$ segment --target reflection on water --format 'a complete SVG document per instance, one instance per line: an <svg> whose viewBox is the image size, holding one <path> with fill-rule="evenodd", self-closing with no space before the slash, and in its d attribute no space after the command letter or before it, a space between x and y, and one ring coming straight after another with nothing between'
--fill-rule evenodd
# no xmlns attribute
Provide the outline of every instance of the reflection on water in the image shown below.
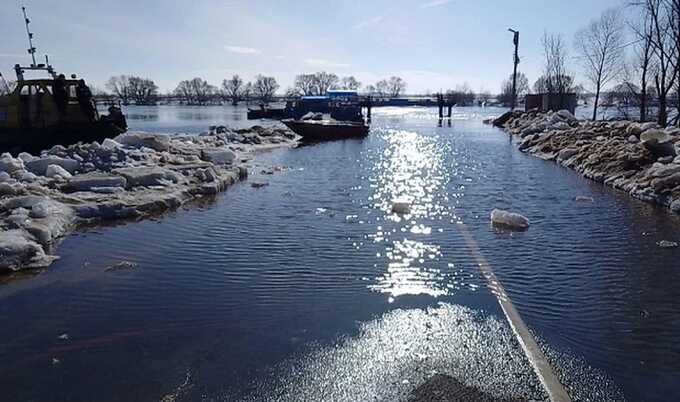
<svg viewBox="0 0 680 402"><path fill-rule="evenodd" d="M256 385L256 395L245 400L286 402L291 401L404 401L414 387L419 386L435 374L450 375L469 385L501 397L525 400L545 400L545 395L507 325L494 317L485 317L474 311L464 307L442 304L423 310L395 310L377 319L362 324L356 337L344 340L332 348L321 348L310 353L299 361L282 364L280 377L274 387L266 383Z"/></svg>
<svg viewBox="0 0 680 402"><path fill-rule="evenodd" d="M254 124L268 125L273 123L266 121L248 121L246 118L247 106L243 105L235 106L230 105L218 106L177 106L163 105L161 106L128 106L123 108L124 115L125 113L130 131L142 131L172 134L183 133L196 133L207 132L210 125L225 125L238 128L249 127Z"/></svg>
<svg viewBox="0 0 680 402"><path fill-rule="evenodd" d="M297 393L318 401L320 391L349 400L391 399L408 391L434 370L448 371L465 381L518 395L532 395L535 381L512 343L493 294L486 286L459 226L463 222L526 322L546 347L561 378L576 400L622 400L619 388L628 400L665 401L679 399L680 317L677 307L679 249L659 250L658 240L678 240L679 218L583 179L570 171L519 153L506 134L481 123L482 118L503 113L500 109L456 108L451 127L437 127L436 109L414 108L375 109L371 135L362 140L338 141L260 155L251 170L254 180L270 183L259 190L240 184L208 203L186 208L161 219L85 232L65 239L58 251L62 259L40 277L0 285L0 363L0 388L7 400L157 400L174 392L187 392L185 400L240 400L254 393L281 400ZM180 110L166 117L164 106L133 122L139 129L198 132L229 117L229 106L197 111L200 120L185 120ZM495 208L516 210L530 217L533 227L522 233L497 232L489 226L489 212ZM394 199L408 198L413 205L408 214L392 213ZM105 272L106 267L124 260L138 264L133 271ZM259 175L274 166L290 167L273 175ZM593 197L594 203L575 203L576 196ZM490 371L480 380L479 369Z"/></svg>

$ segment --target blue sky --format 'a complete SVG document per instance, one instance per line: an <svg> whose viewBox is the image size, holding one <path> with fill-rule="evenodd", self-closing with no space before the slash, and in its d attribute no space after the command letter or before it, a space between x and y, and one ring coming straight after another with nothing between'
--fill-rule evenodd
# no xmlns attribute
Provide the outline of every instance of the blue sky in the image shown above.
<svg viewBox="0 0 680 402"><path fill-rule="evenodd" d="M0 70L5 76L14 77L11 68L17 61L28 62L26 38L19 6L27 5L39 53L47 52L59 72L78 74L99 87L112 75L132 74L153 78L163 91L172 90L178 81L200 76L216 86L224 78L236 73L249 80L259 73L275 76L283 89L291 85L296 74L324 70L341 75L355 75L364 85L392 75L399 75L407 79L409 94L446 89L465 82L475 90L484 89L498 93L501 81L512 71L512 36L506 29L512 27L521 31L520 69L526 73L532 83L539 75L542 61L540 38L545 30L564 35L572 55L574 33L607 8L621 5L623 0L519 0L515 1L495 0L464 1L460 0L299 0L295 1L255 0L232 1L204 0L182 1L160 0L24 0L3 0L0 5ZM579 74L578 60L573 60L571 71Z"/></svg>

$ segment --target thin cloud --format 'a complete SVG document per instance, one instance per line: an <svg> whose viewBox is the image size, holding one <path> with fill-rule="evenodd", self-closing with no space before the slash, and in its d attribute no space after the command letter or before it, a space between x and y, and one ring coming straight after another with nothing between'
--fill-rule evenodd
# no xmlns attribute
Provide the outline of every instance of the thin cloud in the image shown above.
<svg viewBox="0 0 680 402"><path fill-rule="evenodd" d="M454 0L433 0L428 2L421 5L420 8L423 9L438 7L446 5L452 2Z"/></svg>
<svg viewBox="0 0 680 402"><path fill-rule="evenodd" d="M0 53L0 58L15 58L24 57L25 55L26 54L10 53Z"/></svg>
<svg viewBox="0 0 680 402"><path fill-rule="evenodd" d="M375 16L375 17L362 21L356 24L351 28L355 30L360 30L370 26L378 24L383 21L384 17L382 16Z"/></svg>
<svg viewBox="0 0 680 402"><path fill-rule="evenodd" d="M317 67L328 68L347 68L351 66L350 64L333 62L328 60L322 59L307 59L306 58L305 63L311 66Z"/></svg>
<svg viewBox="0 0 680 402"><path fill-rule="evenodd" d="M225 50L231 53L242 54L261 54L260 50L254 48L238 46L224 46Z"/></svg>

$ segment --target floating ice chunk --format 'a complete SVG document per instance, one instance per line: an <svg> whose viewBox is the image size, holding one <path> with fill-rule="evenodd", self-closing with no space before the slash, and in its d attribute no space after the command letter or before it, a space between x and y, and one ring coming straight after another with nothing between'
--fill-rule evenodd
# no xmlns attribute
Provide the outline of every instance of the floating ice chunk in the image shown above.
<svg viewBox="0 0 680 402"><path fill-rule="evenodd" d="M586 196L578 196L574 198L576 202L590 202L590 203L594 202L594 198Z"/></svg>
<svg viewBox="0 0 680 402"><path fill-rule="evenodd" d="M676 242L664 240L663 240L657 243L657 245L661 248L676 248L680 245Z"/></svg>
<svg viewBox="0 0 680 402"><path fill-rule="evenodd" d="M397 199L393 201L392 206L392 212L399 214L409 214L411 210L411 203L409 200L405 199Z"/></svg>
<svg viewBox="0 0 680 402"><path fill-rule="evenodd" d="M505 226L511 228L523 230L528 228L530 224L529 219L519 214L497 209L494 209L491 213L491 220L493 224Z"/></svg>

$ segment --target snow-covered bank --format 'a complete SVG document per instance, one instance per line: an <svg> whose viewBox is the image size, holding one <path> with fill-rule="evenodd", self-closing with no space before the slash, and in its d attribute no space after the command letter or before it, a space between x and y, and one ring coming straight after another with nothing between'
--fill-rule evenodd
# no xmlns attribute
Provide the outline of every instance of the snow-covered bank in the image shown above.
<svg viewBox="0 0 680 402"><path fill-rule="evenodd" d="M58 240L69 233L80 224L115 220L143 218L175 208L191 200L223 191L238 180L247 177L245 162L253 152L283 146L296 145L296 136L287 129L255 127L245 130L230 130L220 126L211 135L189 136L170 136L139 133L124 134L114 140L106 139L103 143L79 144L68 147L56 146L38 156L21 153L16 159L9 154L0 155L0 273L17 271L22 269L48 267L57 257L49 254Z"/></svg>
<svg viewBox="0 0 680 402"><path fill-rule="evenodd" d="M554 113L520 112L503 116L494 123L503 127L511 134L521 138L519 149L545 160L551 160L561 165L575 170L590 179L624 191L636 198L668 207L674 212L680 214L680 153L680 129L674 127L662 129L655 123L639 123L627 121L597 122L578 120L566 110Z"/></svg>

